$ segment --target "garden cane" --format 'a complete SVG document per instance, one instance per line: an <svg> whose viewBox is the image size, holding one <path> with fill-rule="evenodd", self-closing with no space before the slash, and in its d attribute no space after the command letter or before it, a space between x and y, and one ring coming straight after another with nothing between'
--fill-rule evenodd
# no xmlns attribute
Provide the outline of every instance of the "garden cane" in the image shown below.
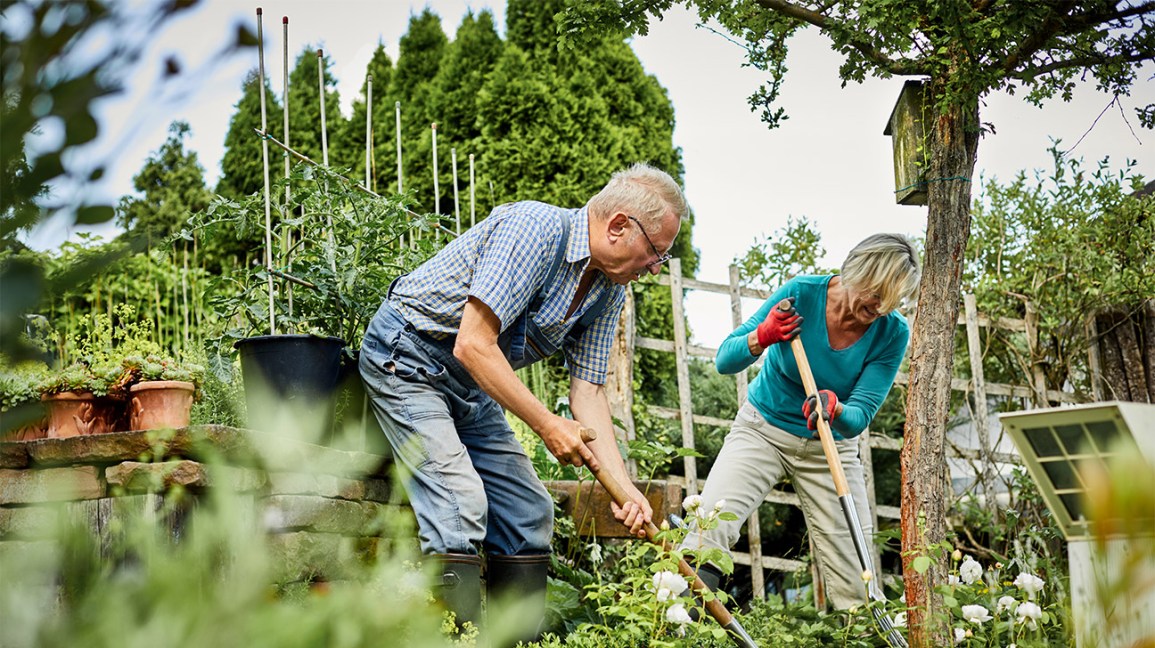
<svg viewBox="0 0 1155 648"><path fill-rule="evenodd" d="M757 648L757 645L742 626L718 599L714 598L705 603L706 610L728 633L736 645L742 648ZM619 506L623 506L631 500L623 488L613 476L600 469L591 470L597 480ZM698 592L709 591L708 587L684 559L680 559L678 567L682 575L690 581L692 590ZM645 531L648 538L668 551L672 549L670 544L657 538L659 530L652 522L645 522ZM580 433L584 443L597 439L596 431L582 426Z"/></svg>
<svg viewBox="0 0 1155 648"><path fill-rule="evenodd" d="M864 572L875 573L853 499L850 493L843 468L833 438L829 423L820 413L817 417L817 427L819 436L835 486L835 490L845 517L860 564ZM790 343L801 377L806 394L816 399L817 407L821 407L821 399L800 336L795 336ZM883 610L876 607L871 609L882 630L886 633L888 642L901 648L907 648L908 644ZM873 577L867 587L870 598L876 601L886 602ZM791 307L789 302L784 301L775 307L785 311Z"/></svg>

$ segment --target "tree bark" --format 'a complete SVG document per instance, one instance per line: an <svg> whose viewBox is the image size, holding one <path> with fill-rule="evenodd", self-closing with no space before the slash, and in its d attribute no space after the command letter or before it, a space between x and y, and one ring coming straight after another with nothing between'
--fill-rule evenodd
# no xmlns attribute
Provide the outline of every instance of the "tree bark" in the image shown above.
<svg viewBox="0 0 1155 648"><path fill-rule="evenodd" d="M1142 330L1143 336L1141 344L1145 365L1147 378L1148 402L1155 403L1155 299L1147 299L1141 312Z"/></svg>
<svg viewBox="0 0 1155 648"><path fill-rule="evenodd" d="M1148 383L1140 346L1140 340L1136 333L1137 326L1141 323L1142 309L1136 309L1129 312L1125 312L1119 326L1116 331L1123 363L1123 372L1127 382L1131 400L1135 402L1148 402Z"/></svg>
<svg viewBox="0 0 1155 648"><path fill-rule="evenodd" d="M901 511L903 567L911 645L927 647L949 644L947 626L937 619L945 618L941 597L933 594L936 585L945 581L945 563L931 552L947 538L946 510L949 496L945 457L945 434L949 410L955 327L959 311L960 279L970 227L971 185L978 139L978 98L953 99L944 107L941 100L946 93L947 78L933 78L930 83L927 132L929 160L926 178L928 185L928 221L923 275L920 287L918 313L912 335L909 390L905 409L906 419L904 442L901 454L902 476ZM932 558L930 569L920 574L913 568L912 561L923 554Z"/></svg>
<svg viewBox="0 0 1155 648"><path fill-rule="evenodd" d="M1099 313L1096 318L1096 322L1099 335L1097 343L1099 347L1103 373L1104 391L1104 397L1110 400L1118 400L1127 401L1131 400L1124 367L1123 357L1119 347L1116 331L1122 325L1121 316L1116 310Z"/></svg>

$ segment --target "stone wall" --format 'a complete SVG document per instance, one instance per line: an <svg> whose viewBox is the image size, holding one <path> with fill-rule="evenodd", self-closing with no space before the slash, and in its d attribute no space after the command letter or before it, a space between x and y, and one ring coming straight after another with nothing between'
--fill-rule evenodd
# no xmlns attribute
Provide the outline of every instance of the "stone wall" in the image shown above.
<svg viewBox="0 0 1155 648"><path fill-rule="evenodd" d="M175 431L136 432L0 443L0 553L52 550L63 522L80 525L100 541L101 553L111 553L114 536L128 515L147 515L179 542L190 510L204 502L215 488L228 488L245 511L242 519L265 530L279 583L352 578L385 549L386 521L413 514L392 494L387 472L390 460L385 456L323 447L281 436L216 426L197 426Z"/></svg>

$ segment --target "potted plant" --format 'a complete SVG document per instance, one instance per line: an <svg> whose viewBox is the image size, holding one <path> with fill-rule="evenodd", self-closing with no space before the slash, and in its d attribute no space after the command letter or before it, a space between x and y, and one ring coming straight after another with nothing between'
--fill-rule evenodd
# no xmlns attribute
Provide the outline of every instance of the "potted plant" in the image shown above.
<svg viewBox="0 0 1155 648"><path fill-rule="evenodd" d="M41 398L47 410L48 425L46 436L50 438L63 438L81 435L102 434L117 431L124 416L124 396L128 381L119 363L105 362L88 357L70 364L55 372L51 372L40 386Z"/></svg>
<svg viewBox="0 0 1155 648"><path fill-rule="evenodd" d="M48 368L43 362L33 361L19 363L12 365L0 359L0 440L15 441L25 441L43 438L47 435L47 420L44 406L40 399L40 386L47 376Z"/></svg>
<svg viewBox="0 0 1155 648"><path fill-rule="evenodd" d="M128 429L136 431L143 430L183 428L189 425L191 409L203 377L203 366L193 363L182 363L170 357L151 353L145 356L133 355L124 358L123 366L134 377L129 387Z"/></svg>
<svg viewBox="0 0 1155 648"><path fill-rule="evenodd" d="M343 372L355 371L354 355L367 324L380 305L392 280L430 256L437 245L436 236L406 237L414 229L432 230L435 217L417 217L407 209L404 196L386 198L367 192L345 178L325 168L298 165L289 179L278 182L274 193L283 196L287 187L294 203L276 218L272 235L276 251L273 269L261 264L239 277L221 277L210 301L220 321L227 323L218 336L218 353L239 352L251 425L260 414L264 392L328 416ZM263 193L235 201L218 197L207 210L192 217L189 225L207 245L216 237L232 236L234 231L251 232L264 229ZM216 371L233 365L209 359ZM192 239L188 229L180 235ZM276 288L270 299L269 286Z"/></svg>

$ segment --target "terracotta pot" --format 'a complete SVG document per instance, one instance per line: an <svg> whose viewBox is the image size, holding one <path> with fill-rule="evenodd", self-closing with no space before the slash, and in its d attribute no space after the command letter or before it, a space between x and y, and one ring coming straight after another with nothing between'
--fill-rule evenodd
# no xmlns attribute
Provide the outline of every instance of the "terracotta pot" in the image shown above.
<svg viewBox="0 0 1155 648"><path fill-rule="evenodd" d="M44 395L42 399L48 410L47 438L62 438L83 435L108 433L115 431L115 425L121 414L122 409L117 401L109 398L97 398L90 391L82 392L67 392L51 395Z"/></svg>
<svg viewBox="0 0 1155 648"><path fill-rule="evenodd" d="M21 403L8 412L0 412L0 441L30 441L46 437L48 423L44 405L40 402Z"/></svg>
<svg viewBox="0 0 1155 648"><path fill-rule="evenodd" d="M195 388L194 383L181 381L146 381L134 385L130 388L129 421L129 429L134 431L160 429L181 428L188 427Z"/></svg>

